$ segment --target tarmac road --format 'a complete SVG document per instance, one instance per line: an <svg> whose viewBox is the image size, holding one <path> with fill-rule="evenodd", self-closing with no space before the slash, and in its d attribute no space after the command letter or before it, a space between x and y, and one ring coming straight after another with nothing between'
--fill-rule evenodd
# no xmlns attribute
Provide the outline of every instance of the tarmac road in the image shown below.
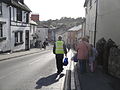
<svg viewBox="0 0 120 90"><path fill-rule="evenodd" d="M41 53L41 52L24 56L19 57L15 58L12 58L8 60L2 61L0 61L0 90L34 90L38 89L43 90L61 90L62 87L61 86L62 83L59 83L60 79L64 76L64 74L60 76L59 80L56 80L56 69L54 56L51 51L46 52L48 53Z"/></svg>

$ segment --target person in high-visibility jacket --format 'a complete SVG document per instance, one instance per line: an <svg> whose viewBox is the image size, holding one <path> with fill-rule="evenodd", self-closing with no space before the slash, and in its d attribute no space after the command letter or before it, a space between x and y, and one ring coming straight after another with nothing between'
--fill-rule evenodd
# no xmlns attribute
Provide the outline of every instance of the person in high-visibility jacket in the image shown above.
<svg viewBox="0 0 120 90"><path fill-rule="evenodd" d="M58 74L60 74L63 70L63 63L64 53L66 57L67 55L67 51L66 46L62 40L62 37L60 35L58 38L58 41L56 41L53 48L53 52L55 55L56 59L57 73Z"/></svg>

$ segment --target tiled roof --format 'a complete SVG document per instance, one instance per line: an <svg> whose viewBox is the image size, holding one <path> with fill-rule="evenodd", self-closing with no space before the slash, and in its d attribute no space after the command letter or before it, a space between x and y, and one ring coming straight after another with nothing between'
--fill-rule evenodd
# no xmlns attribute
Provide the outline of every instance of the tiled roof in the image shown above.
<svg viewBox="0 0 120 90"><path fill-rule="evenodd" d="M78 31L82 29L82 25L77 25L79 26L76 26L68 30L69 31Z"/></svg>
<svg viewBox="0 0 120 90"><path fill-rule="evenodd" d="M18 1L18 2L12 0L11 3L13 6L23 9L23 10L31 12L31 11L27 6L26 4L23 4Z"/></svg>
<svg viewBox="0 0 120 90"><path fill-rule="evenodd" d="M31 11L27 6L24 2L24 4L19 2L20 1L15 0L17 1L11 0L1 0L1 1L10 5L21 9L26 11L31 12Z"/></svg>

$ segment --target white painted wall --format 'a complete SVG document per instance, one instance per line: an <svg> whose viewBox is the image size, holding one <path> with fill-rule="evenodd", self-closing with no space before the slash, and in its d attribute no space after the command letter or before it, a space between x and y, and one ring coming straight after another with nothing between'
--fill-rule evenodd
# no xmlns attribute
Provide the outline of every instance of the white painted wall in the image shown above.
<svg viewBox="0 0 120 90"><path fill-rule="evenodd" d="M25 48L25 31L28 30L30 31L30 24L27 24L26 21L26 11L22 11L22 22L19 21L18 23L16 14L17 8L13 7L11 7L11 43L12 41L11 46L12 51L17 51L26 49ZM17 31L23 31L23 41L24 43L20 45L16 46L14 46L15 42L15 38L14 34L16 33L13 33ZM14 11L13 12L13 10L14 10ZM30 35L29 36L30 38ZM29 41L30 43L30 40ZM30 46L30 45L29 44L29 46Z"/></svg>
<svg viewBox="0 0 120 90"><path fill-rule="evenodd" d="M36 29L36 33L39 37L38 40L41 40L43 42L47 37L48 39L48 28L38 28Z"/></svg>
<svg viewBox="0 0 120 90"><path fill-rule="evenodd" d="M96 41L96 42L103 37L107 40L110 38L118 44L120 44L119 35L120 37L120 0L98 0L98 11L97 26ZM94 40L94 35L95 21L96 5L95 0L93 0L91 9L89 6L89 2L87 7L88 13L86 15L86 25L87 35L91 36L90 37L90 43L93 43L94 42L93 38ZM93 32L90 33L90 31L92 31L93 29Z"/></svg>
<svg viewBox="0 0 120 90"><path fill-rule="evenodd" d="M11 33L12 31L11 38L12 36L11 41L12 51L17 51L26 49L25 48L25 32L26 30L30 30L30 27L21 27L11 26L11 31L12 29ZM24 43L20 45L16 46L14 46L15 42L15 38L14 33L15 31L19 31L17 30L22 31L23 31L23 41ZM30 36L30 35L29 34L29 36ZM29 41L30 43L30 40Z"/></svg>
<svg viewBox="0 0 120 90"><path fill-rule="evenodd" d="M107 40L110 38L118 44L120 44L119 35L120 37L120 0L99 0L99 8L98 17L97 32L97 39L98 41L101 37L105 37L106 41Z"/></svg>
<svg viewBox="0 0 120 90"><path fill-rule="evenodd" d="M3 3L2 4L2 8L3 12L2 10L2 16L0 16L0 21L2 21L6 23L4 24L3 25L3 36L6 37L6 40L5 40L1 42L0 43L0 50L3 51L10 50L10 43L9 30L9 7L7 7L7 4Z"/></svg>
<svg viewBox="0 0 120 90"><path fill-rule="evenodd" d="M94 42L94 36L95 24L95 20L96 12L95 14L96 8L96 0L92 0L92 6L90 6L90 2L88 2L86 9L87 9L86 18L86 31L85 35L91 36L90 37L90 38L89 42L93 44Z"/></svg>

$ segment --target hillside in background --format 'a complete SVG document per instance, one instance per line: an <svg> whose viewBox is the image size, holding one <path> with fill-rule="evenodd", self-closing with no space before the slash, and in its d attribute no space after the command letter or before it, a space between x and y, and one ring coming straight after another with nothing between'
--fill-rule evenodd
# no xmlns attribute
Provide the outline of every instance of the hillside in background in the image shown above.
<svg viewBox="0 0 120 90"><path fill-rule="evenodd" d="M62 17L61 19L51 20L51 19L47 21L40 21L36 23L38 23L38 27L44 27L53 28L51 27L59 28L57 30L63 29L61 30L67 30L72 27L75 26L80 25L82 23L83 19L84 18L80 17L75 19L74 18Z"/></svg>

